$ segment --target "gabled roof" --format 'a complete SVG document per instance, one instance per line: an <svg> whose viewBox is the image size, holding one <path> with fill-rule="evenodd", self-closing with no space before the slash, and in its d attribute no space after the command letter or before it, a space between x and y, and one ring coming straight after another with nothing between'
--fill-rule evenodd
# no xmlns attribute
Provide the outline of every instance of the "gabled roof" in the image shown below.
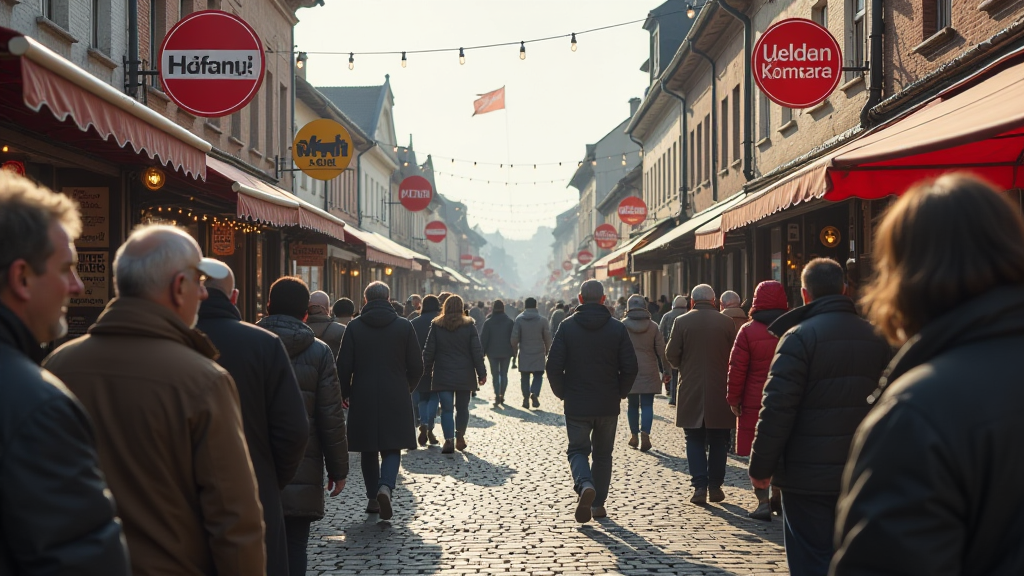
<svg viewBox="0 0 1024 576"><path fill-rule="evenodd" d="M328 98L300 76L295 77L295 92L297 97L317 113L325 117L333 117L345 127L353 138L358 150L364 151L370 148L373 142L372 136L367 133Z"/></svg>
<svg viewBox="0 0 1024 576"><path fill-rule="evenodd" d="M389 76L386 75L384 84L377 86L348 86L318 87L317 89L328 98L374 140L376 136L376 128L385 104L390 92Z"/></svg>

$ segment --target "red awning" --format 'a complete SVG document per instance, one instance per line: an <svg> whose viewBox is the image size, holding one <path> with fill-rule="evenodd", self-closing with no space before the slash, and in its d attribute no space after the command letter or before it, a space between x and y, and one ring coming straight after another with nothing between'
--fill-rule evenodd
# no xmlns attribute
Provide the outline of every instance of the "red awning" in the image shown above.
<svg viewBox="0 0 1024 576"><path fill-rule="evenodd" d="M831 155L820 159L769 187L746 197L743 201L723 214L721 229L724 245L724 234L728 232L745 226L798 204L807 202L821 198L826 192L826 171Z"/></svg>
<svg viewBox="0 0 1024 576"><path fill-rule="evenodd" d="M1024 173L1021 165L1024 158L1024 51L1019 50L984 70L942 93L926 105L882 130L865 136L833 158L829 170L831 188L824 198L835 201L853 197L872 199L901 193L917 181L952 171L967 171L983 177L1003 189L1024 187Z"/></svg>
<svg viewBox="0 0 1024 576"><path fill-rule="evenodd" d="M412 269L422 269L411 257L411 252L378 234L358 229L352 226L347 226L345 230L347 242L366 246L366 260L384 265Z"/></svg>
<svg viewBox="0 0 1024 576"><path fill-rule="evenodd" d="M116 142L118 147L123 148L130 145L136 154L145 153L148 157L194 178L205 178L206 154L211 148L210 144L159 114L84 71L31 38L9 29L0 28L0 44L8 53L21 57L0 62L0 77L10 91L10 82L19 84L24 105L33 112L40 112L45 105L57 120L63 122L69 120L83 133L92 128L103 140ZM17 109L10 113L17 117ZM17 122L22 123L20 118L12 118Z"/></svg>

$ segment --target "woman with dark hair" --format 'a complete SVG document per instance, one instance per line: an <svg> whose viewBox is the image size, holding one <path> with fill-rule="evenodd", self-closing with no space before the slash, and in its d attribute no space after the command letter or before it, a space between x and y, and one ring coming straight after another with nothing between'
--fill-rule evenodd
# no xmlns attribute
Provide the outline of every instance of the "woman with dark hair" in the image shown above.
<svg viewBox="0 0 1024 576"><path fill-rule="evenodd" d="M1024 460L1019 455L1024 436L1020 413L1024 402L1020 357L1024 347L1024 224L1018 207L981 180L962 175L947 175L912 188L888 210L875 237L876 275L861 298L867 315L893 345L903 345L869 400L877 404L858 429L846 468L837 513L837 551L832 564L832 574L1024 574L1022 511L1024 507Z"/></svg>
<svg viewBox="0 0 1024 576"><path fill-rule="evenodd" d="M462 452L467 446L465 435L469 418L469 404L472 392L486 382L486 372L481 344L473 319L465 314L463 300L459 295L451 295L445 300L442 313L432 321L423 352L424 374L431 374L431 395L428 401L430 414L428 420L433 421L439 400L442 408L441 423L445 440L441 453L450 454L456 448ZM453 414L457 408L457 420Z"/></svg>
<svg viewBox="0 0 1024 576"><path fill-rule="evenodd" d="M431 394L431 374L425 370L413 394L413 400L417 410L419 429L418 442L420 446L435 445L439 443L433 432L435 419L430 413L429 402ZM416 332L421 353L424 348L432 322L440 313L440 306L438 297L430 294L422 298L420 306L420 315L411 322Z"/></svg>

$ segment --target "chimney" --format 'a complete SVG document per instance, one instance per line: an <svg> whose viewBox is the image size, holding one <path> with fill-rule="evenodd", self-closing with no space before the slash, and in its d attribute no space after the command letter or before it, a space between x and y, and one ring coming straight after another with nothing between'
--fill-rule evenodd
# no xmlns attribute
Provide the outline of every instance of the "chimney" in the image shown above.
<svg viewBox="0 0 1024 576"><path fill-rule="evenodd" d="M641 99L637 97L629 99L630 111L630 118L632 118L636 113L641 103Z"/></svg>

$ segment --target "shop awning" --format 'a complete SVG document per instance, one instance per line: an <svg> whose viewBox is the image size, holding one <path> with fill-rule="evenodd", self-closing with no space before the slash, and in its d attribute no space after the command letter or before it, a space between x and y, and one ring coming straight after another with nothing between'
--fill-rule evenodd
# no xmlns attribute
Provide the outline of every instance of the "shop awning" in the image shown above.
<svg viewBox="0 0 1024 576"><path fill-rule="evenodd" d="M872 199L901 193L920 179L936 177L946 172L962 170L976 174L1004 189L1024 187L1024 53L1024 49L1020 49L973 76L944 91L927 104L884 129L861 138L832 159L828 172L831 186L824 199L837 201L852 197Z"/></svg>
<svg viewBox="0 0 1024 576"><path fill-rule="evenodd" d="M694 232L703 225L720 216L726 211L740 203L744 197L745 193L741 192L695 215L667 233L660 238L644 247L636 252L636 257L656 258L659 251L666 249L686 235Z"/></svg>
<svg viewBox="0 0 1024 576"><path fill-rule="evenodd" d="M414 262L409 258L404 249L382 235L372 232L359 229L350 225L345 228L346 242L365 246L367 261L389 266L412 269Z"/></svg>
<svg viewBox="0 0 1024 576"><path fill-rule="evenodd" d="M346 239L345 222L280 188L247 173L239 168L210 156L206 160L206 164L215 177L223 178L231 182L231 189L238 194L236 214L239 218L247 218L276 226L295 226L313 230L342 241Z"/></svg>
<svg viewBox="0 0 1024 576"><path fill-rule="evenodd" d="M624 275L628 266L628 257L631 251L643 240L643 235L632 240L613 252L607 262L607 272L608 276L619 276Z"/></svg>
<svg viewBox="0 0 1024 576"><path fill-rule="evenodd" d="M462 284L470 284L470 280L463 276L453 269L446 266L442 266L442 269L450 275L453 279L455 281Z"/></svg>
<svg viewBox="0 0 1024 576"><path fill-rule="evenodd" d="M723 248L725 236L722 232L722 216L719 215L702 226L695 231L695 248L698 250L713 250Z"/></svg>
<svg viewBox="0 0 1024 576"><path fill-rule="evenodd" d="M206 155L212 148L209 143L80 68L33 39L11 29L0 28L0 47L18 58L0 62L5 90L18 89L13 84L20 82L21 96L26 107L36 113L46 106L58 121L73 121L79 131L86 132L91 128L105 141L113 140L121 148L128 146L137 154L144 152L148 157L197 179L206 177Z"/></svg>

